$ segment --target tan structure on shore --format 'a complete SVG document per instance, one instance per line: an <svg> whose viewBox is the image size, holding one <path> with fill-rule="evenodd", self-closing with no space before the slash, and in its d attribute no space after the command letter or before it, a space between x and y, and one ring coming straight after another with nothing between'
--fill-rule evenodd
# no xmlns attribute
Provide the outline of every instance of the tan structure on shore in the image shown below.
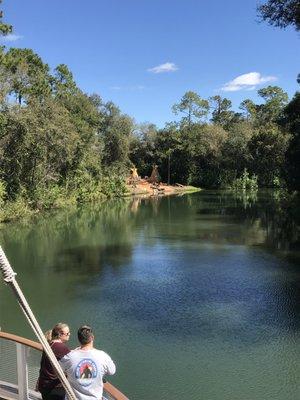
<svg viewBox="0 0 300 400"><path fill-rule="evenodd" d="M137 169L135 166L130 169L130 175L128 180L128 184L133 185L135 188L137 184L140 180L141 179L138 174Z"/></svg>
<svg viewBox="0 0 300 400"><path fill-rule="evenodd" d="M135 180L139 179L138 172L137 174L137 169L134 165L134 167L130 169L131 180L132 179L134 180L137 179Z"/></svg>
<svg viewBox="0 0 300 400"><path fill-rule="evenodd" d="M158 184L160 181L160 176L158 172L158 167L157 165L153 165L153 167L151 175L149 179L148 178L148 182L154 184Z"/></svg>

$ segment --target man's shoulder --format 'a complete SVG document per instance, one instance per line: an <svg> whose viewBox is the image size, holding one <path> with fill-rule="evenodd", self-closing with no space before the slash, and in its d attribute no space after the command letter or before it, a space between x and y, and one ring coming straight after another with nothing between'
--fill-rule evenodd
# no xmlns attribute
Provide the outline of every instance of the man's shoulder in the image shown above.
<svg viewBox="0 0 300 400"><path fill-rule="evenodd" d="M98 349L94 348L93 351L94 349L97 353L98 354L102 356L108 356L108 355L105 351Z"/></svg>
<svg viewBox="0 0 300 400"><path fill-rule="evenodd" d="M70 357L75 356L77 356L81 354L82 352L83 351L79 348L74 348L76 349L71 350L69 354L68 354Z"/></svg>
<svg viewBox="0 0 300 400"><path fill-rule="evenodd" d="M68 355L71 357L72 356L79 356L79 355L83 357L93 354L98 355L103 355L107 354L103 351L99 349L94 348L89 350L82 350L79 346L79 348L72 349Z"/></svg>
<svg viewBox="0 0 300 400"><path fill-rule="evenodd" d="M70 359L78 357L80 354L80 350L81 349L78 348L74 349L68 352L69 353L65 355L64 358L65 359Z"/></svg>
<svg viewBox="0 0 300 400"><path fill-rule="evenodd" d="M110 356L104 351L96 348L92 348L94 349L91 349L89 355L96 360L97 360L102 363L107 363L110 358Z"/></svg>
<svg viewBox="0 0 300 400"><path fill-rule="evenodd" d="M71 350L65 357L69 358L70 359L84 358L95 357L103 359L104 358L109 357L107 353L106 353L102 350L94 348L87 351L83 351L82 349L78 348Z"/></svg>

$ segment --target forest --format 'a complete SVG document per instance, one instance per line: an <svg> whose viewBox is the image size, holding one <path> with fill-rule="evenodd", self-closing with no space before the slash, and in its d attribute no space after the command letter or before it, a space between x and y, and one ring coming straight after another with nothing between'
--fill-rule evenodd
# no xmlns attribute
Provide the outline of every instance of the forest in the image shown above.
<svg viewBox="0 0 300 400"><path fill-rule="evenodd" d="M247 98L240 104L238 111L233 110L230 99L217 95L204 99L195 90L186 91L172 108L176 122L171 121L162 128L158 128L152 123L137 124L130 116L126 115L112 102L105 102L100 95L84 93L76 83L68 66L60 63L53 71L32 49L0 47L0 220L6 221L34 211L99 200L107 197L124 195L126 188L124 182L130 168L135 164L141 176L149 176L154 164L158 165L162 181L172 184L186 184L204 188L229 188L233 189L282 188L291 191L300 190L300 91L296 92L290 100L283 89L277 86L267 86L257 91L260 99L258 104ZM5 35L12 31L12 27L4 22L0 14L0 34ZM267 20L271 18L270 9L261 9L262 17ZM296 30L300 26L296 20Z"/></svg>

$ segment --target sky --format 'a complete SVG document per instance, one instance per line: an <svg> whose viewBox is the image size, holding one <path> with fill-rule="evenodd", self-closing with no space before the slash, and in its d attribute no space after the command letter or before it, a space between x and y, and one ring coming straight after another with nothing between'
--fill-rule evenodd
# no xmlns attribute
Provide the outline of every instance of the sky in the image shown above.
<svg viewBox="0 0 300 400"><path fill-rule="evenodd" d="M137 123L150 122L162 127L168 122L178 119L172 112L172 105L179 102L184 93L191 90L206 98L217 95L230 99L236 112L242 100L249 98L258 103L257 90L268 85L277 85L283 88L291 98L299 87L295 79L300 71L300 34L292 28L284 30L270 26L264 22L260 23L256 12L257 0L119 0L3 0L4 21L13 25L14 33L0 42L9 47L32 48L53 70L59 63L67 64L80 88L87 93L97 93L106 101L112 101L125 113L134 118Z"/></svg>

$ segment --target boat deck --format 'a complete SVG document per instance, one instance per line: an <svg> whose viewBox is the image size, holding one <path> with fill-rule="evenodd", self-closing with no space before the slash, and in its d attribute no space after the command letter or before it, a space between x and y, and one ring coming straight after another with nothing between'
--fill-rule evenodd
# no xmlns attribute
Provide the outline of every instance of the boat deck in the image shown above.
<svg viewBox="0 0 300 400"><path fill-rule="evenodd" d="M36 384L39 374L42 346L38 343L15 335L0 331L0 357L1 361L0 366L0 400L41 400L41 394L35 390ZM110 382L105 382L104 387L103 400L129 400L126 396L116 388Z"/></svg>

